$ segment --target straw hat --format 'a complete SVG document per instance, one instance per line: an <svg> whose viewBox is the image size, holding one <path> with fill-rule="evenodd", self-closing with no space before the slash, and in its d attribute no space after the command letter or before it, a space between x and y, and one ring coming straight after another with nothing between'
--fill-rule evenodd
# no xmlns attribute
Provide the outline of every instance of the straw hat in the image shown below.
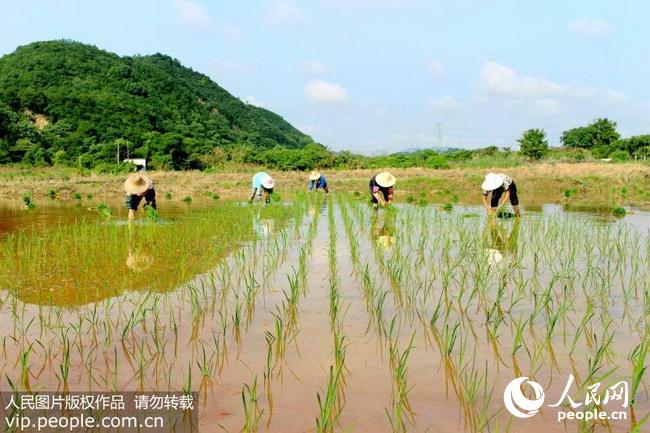
<svg viewBox="0 0 650 433"><path fill-rule="evenodd" d="M378 185L384 188L388 188L394 186L396 182L396 178L391 173L387 172L381 172L375 176L375 180Z"/></svg>
<svg viewBox="0 0 650 433"><path fill-rule="evenodd" d="M262 186L266 189L273 189L275 184L273 178L269 175L268 174L262 178L261 182Z"/></svg>
<svg viewBox="0 0 650 433"><path fill-rule="evenodd" d="M309 176L309 180L314 181L316 181L320 179L321 175L318 171L312 171Z"/></svg>
<svg viewBox="0 0 650 433"><path fill-rule="evenodd" d="M148 177L144 175L138 173L134 173L129 175L124 183L124 188L127 194L132 195L140 195L144 193L153 187L153 181Z"/></svg>
<svg viewBox="0 0 650 433"><path fill-rule="evenodd" d="M485 178L481 186L484 191L492 191L498 188L503 185L504 180L502 176L498 174L492 173L488 173Z"/></svg>

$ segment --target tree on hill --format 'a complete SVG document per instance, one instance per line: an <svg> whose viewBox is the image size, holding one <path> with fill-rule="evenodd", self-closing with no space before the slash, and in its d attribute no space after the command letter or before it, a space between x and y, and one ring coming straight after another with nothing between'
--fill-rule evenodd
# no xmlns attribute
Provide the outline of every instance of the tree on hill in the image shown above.
<svg viewBox="0 0 650 433"><path fill-rule="evenodd" d="M541 159L548 151L549 147L544 130L540 129L531 129L524 132L522 136L518 141L520 148L520 153L530 159L537 160Z"/></svg>
<svg viewBox="0 0 650 433"><path fill-rule="evenodd" d="M609 152L616 141L620 139L620 134L616 131L617 123L604 118L597 120L588 126L575 128L563 132L561 138L563 145L567 147L592 149L597 153Z"/></svg>
<svg viewBox="0 0 650 433"><path fill-rule="evenodd" d="M116 162L117 144L123 139L131 143L130 156L148 158L156 166L171 168L198 168L201 164L201 156L210 154L216 148L226 146L248 146L260 150L278 148L300 149L315 142L275 113L244 103L204 75L182 66L178 61L162 54L147 56L121 57L92 46L70 41L50 41L29 44L0 59L0 162L79 164L86 166ZM45 120L38 129L30 120L31 115Z"/></svg>

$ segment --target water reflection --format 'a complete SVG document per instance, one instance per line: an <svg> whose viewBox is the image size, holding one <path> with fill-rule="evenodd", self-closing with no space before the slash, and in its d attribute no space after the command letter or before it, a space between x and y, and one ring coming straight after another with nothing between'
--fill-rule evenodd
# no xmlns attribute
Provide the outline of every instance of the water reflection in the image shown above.
<svg viewBox="0 0 650 433"><path fill-rule="evenodd" d="M274 220L270 219L261 219L259 215L253 219L252 225L254 232L259 239L266 239L274 233L275 225Z"/></svg>
<svg viewBox="0 0 650 433"><path fill-rule="evenodd" d="M507 224L499 222L496 218L488 218L483 235L488 263L492 266L496 267L500 267L504 266L512 260L517 254L517 247L521 221L519 218L515 219L510 229L508 230Z"/></svg>
<svg viewBox="0 0 650 433"><path fill-rule="evenodd" d="M387 211L373 214L372 219L372 232L380 246L386 250L390 250L394 245L396 241L395 232L395 212Z"/></svg>

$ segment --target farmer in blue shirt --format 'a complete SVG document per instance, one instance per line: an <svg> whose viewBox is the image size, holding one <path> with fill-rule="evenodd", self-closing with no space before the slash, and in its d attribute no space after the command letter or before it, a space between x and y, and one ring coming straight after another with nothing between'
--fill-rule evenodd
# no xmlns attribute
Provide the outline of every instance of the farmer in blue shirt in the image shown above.
<svg viewBox="0 0 650 433"><path fill-rule="evenodd" d="M254 199L261 200L263 195L266 203L270 203L270 199L275 184L273 179L268 173L264 172L258 172L253 176L252 181L252 193L249 200L252 203Z"/></svg>
<svg viewBox="0 0 650 433"><path fill-rule="evenodd" d="M312 171L309 177L309 185L308 192L311 192L313 190L317 190L321 188L325 191L326 194L329 194L329 190L327 182L325 176L316 171Z"/></svg>

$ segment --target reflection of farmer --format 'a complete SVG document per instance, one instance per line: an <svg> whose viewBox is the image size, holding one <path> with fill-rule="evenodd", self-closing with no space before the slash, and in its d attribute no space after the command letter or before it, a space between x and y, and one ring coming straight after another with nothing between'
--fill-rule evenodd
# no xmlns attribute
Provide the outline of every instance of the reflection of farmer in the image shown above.
<svg viewBox="0 0 650 433"><path fill-rule="evenodd" d="M369 183L371 195L371 200L375 209L379 205L385 207L393 202L393 188L396 182L395 176L388 172L381 172L370 179L370 183Z"/></svg>
<svg viewBox="0 0 650 433"><path fill-rule="evenodd" d="M134 173L129 175L124 183L124 188L126 192L126 196L125 203L128 210L128 216L129 220L133 220L135 217L135 212L143 198L145 199L145 205L148 205L155 209L156 209L155 193L153 181L149 177L139 173Z"/></svg>
<svg viewBox="0 0 650 433"><path fill-rule="evenodd" d="M313 190L318 191L318 189L323 189L327 195L329 192L329 188L325 176L316 171L311 171L309 178L309 183L308 192L311 192Z"/></svg>
<svg viewBox="0 0 650 433"><path fill-rule="evenodd" d="M252 203L256 199L261 200L263 195L266 203L270 203L270 199L275 184L273 179L270 175L265 172L258 172L253 176L252 181L252 193L249 200Z"/></svg>
<svg viewBox="0 0 650 433"><path fill-rule="evenodd" d="M143 250L133 250L129 249L127 258L126 263L127 268L132 271L137 272L143 272L147 270L152 265L154 260L152 256Z"/></svg>
<svg viewBox="0 0 650 433"><path fill-rule="evenodd" d="M496 265L503 261L504 256L516 256L520 224L520 220L515 220L508 236L504 227L495 220L491 218L486 225L483 237L486 245L486 249L488 256L488 262L492 265Z"/></svg>
<svg viewBox="0 0 650 433"><path fill-rule="evenodd" d="M135 237L130 224L128 227L128 251L126 261L126 266L130 271L139 272L143 272L152 266L154 260L150 246L143 242L139 242ZM135 244L135 248L131 247Z"/></svg>
<svg viewBox="0 0 650 433"><path fill-rule="evenodd" d="M388 251L395 243L394 213L385 213L382 218L375 216L372 220L372 230L373 236L375 236L378 244Z"/></svg>
<svg viewBox="0 0 650 433"><path fill-rule="evenodd" d="M483 203L485 208L489 214L497 214L509 199L516 216L520 217L519 203L517 193L517 188L515 183L509 176L502 174L488 173L481 187L483 191ZM488 196L491 192L490 204L488 206Z"/></svg>

